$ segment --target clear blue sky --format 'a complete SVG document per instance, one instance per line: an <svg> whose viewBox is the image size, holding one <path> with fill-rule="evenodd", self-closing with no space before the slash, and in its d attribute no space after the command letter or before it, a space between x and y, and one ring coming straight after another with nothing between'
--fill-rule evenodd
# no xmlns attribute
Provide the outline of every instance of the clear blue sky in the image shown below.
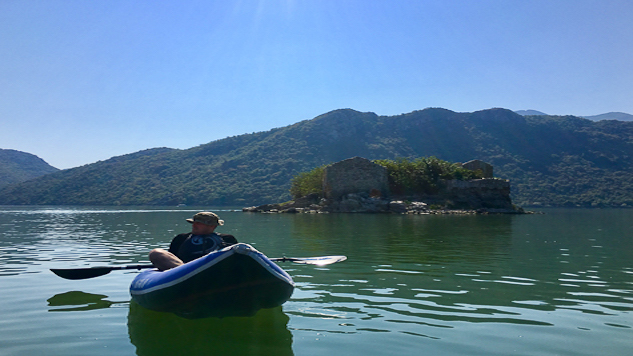
<svg viewBox="0 0 633 356"><path fill-rule="evenodd" d="M633 1L481 0L374 0L185 0L171 1L0 0L0 148L15 149L35 154L57 168L69 168L153 147L188 148L226 137L286 126L342 107L390 116L434 106L465 113L499 106L513 110L533 109L556 115L594 115L614 111L633 113Z"/></svg>

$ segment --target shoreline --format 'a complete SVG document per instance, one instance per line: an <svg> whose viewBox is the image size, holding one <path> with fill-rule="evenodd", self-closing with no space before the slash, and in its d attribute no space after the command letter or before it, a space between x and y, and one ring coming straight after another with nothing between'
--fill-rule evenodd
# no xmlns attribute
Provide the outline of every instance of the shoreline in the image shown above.
<svg viewBox="0 0 633 356"><path fill-rule="evenodd" d="M422 201L392 200L380 198L366 198L353 194L349 194L344 199L338 200L315 199L309 196L285 203L267 204L242 208L242 212L265 213L289 213L294 214L298 213L309 214L348 213L371 214L429 215L473 215L496 214L528 214L533 212L526 212L523 208L514 206L510 207L475 207L451 208L441 204L428 204Z"/></svg>

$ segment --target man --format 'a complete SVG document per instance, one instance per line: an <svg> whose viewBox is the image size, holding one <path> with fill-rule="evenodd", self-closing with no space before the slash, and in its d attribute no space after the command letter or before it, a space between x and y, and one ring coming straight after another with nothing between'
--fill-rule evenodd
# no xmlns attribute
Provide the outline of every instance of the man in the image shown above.
<svg viewBox="0 0 633 356"><path fill-rule="evenodd" d="M173 268L203 256L209 253L238 243L235 237L231 235L216 233L214 232L217 227L223 225L224 221L219 219L217 214L210 212L199 212L190 219L185 220L193 225L191 233L178 234L172 241L168 250L158 248L151 251L149 255L150 260L154 266L163 271Z"/></svg>

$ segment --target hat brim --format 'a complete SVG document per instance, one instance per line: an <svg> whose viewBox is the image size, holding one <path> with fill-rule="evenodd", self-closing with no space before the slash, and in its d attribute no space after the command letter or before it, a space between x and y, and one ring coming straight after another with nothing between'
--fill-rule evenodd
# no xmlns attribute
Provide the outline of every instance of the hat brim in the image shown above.
<svg viewBox="0 0 633 356"><path fill-rule="evenodd" d="M218 224L208 224L200 221L196 221L198 222L206 225L213 226L220 226L224 225L224 221L222 220L218 220ZM186 221L193 224L195 221L193 219L189 218L185 220Z"/></svg>

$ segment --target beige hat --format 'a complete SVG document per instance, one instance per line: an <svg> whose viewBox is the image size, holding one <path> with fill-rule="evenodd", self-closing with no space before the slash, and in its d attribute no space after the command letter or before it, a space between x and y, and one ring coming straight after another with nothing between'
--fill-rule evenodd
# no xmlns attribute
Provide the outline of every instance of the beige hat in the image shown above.
<svg viewBox="0 0 633 356"><path fill-rule="evenodd" d="M225 224L224 223L224 221L219 219L219 216L214 213L210 212L200 212L196 214L195 214L192 219L186 219L187 222L191 223L195 222L199 222L208 225L216 226Z"/></svg>

